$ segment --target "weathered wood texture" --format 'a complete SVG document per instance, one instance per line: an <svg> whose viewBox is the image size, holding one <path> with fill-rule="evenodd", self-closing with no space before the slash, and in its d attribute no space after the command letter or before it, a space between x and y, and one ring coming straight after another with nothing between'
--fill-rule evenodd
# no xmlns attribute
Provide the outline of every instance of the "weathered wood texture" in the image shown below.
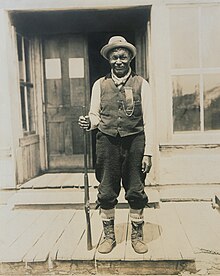
<svg viewBox="0 0 220 276"><path fill-rule="evenodd" d="M115 229L117 245L110 254L103 255L97 252L97 248L101 240L102 234L102 226L98 211L92 210L91 215L92 236L93 248L91 251L87 251L86 238L86 228L85 215L83 210L17 210L5 210L6 215L0 214L1 225L5 225L1 229L0 262L6 263L11 262L26 263L26 267L34 269L40 261L43 266L47 262L50 270L62 269L69 267L67 261L71 261L71 267L78 271L83 271L86 269L97 269L97 271L104 274L118 272L122 273L131 272L135 274L154 273L153 271L160 273L173 274L179 272L188 266L189 270L193 271L194 258L192 246L193 241L188 241L184 227L182 224L182 216L177 215L174 204L163 204L162 209L145 209L144 240L148 243L149 251L144 254L136 254L131 246L130 233L129 209L122 210L116 209L116 214ZM194 205L194 213L198 212ZM187 227L191 226L187 223Z"/></svg>
<svg viewBox="0 0 220 276"><path fill-rule="evenodd" d="M72 169L78 167L83 167L83 134L78 125L78 119L80 115L83 115L83 106L88 104L87 94L89 93L88 76L87 70L88 66L88 60L86 46L86 42L83 36L79 35L57 35L44 38L44 59L59 59L61 66L61 78L56 77L45 79L46 105L47 121L47 138L49 165L49 169ZM71 77L70 73L71 67L69 61L74 58L83 60L83 65L84 75L77 77Z"/></svg>
<svg viewBox="0 0 220 276"><path fill-rule="evenodd" d="M45 174L31 180L20 186L20 190L11 197L8 202L13 208L18 209L41 209L50 210L54 209L58 210L67 209L75 209L80 210L84 208L84 196L83 173L64 173L60 174L56 173L57 174ZM91 209L96 208L97 191L98 183L93 172L88 174L89 177L90 195L90 205ZM147 207L152 208L160 208L160 201L159 192L155 189L151 187L145 187L145 191L148 196L149 201L148 202ZM118 209L125 209L129 207L127 202L125 199L125 194L123 190L122 190L118 198Z"/></svg>
<svg viewBox="0 0 220 276"><path fill-rule="evenodd" d="M47 152L45 134L46 131L45 126L45 103L44 82L43 61L42 44L42 40L38 37L34 37L33 40L33 77L34 85L36 93L36 113L37 115L36 120L37 132L39 136L40 154L40 164L41 168L43 171L47 169Z"/></svg>
<svg viewBox="0 0 220 276"><path fill-rule="evenodd" d="M191 246L189 244L179 219L172 204L164 204L162 208L153 210L145 209L145 214L144 239L149 245L149 252L143 255L135 254L131 246L130 235L129 210L116 209L116 217L115 228L117 244L116 248L110 253L106 255L99 254L96 250L101 238L102 232L101 221L97 211L92 210L91 215L93 246L93 251L87 251L86 247L85 222L84 210L37 210L18 210L10 211L8 216L0 215L3 226L2 231L4 239L1 245L1 261L45 261L49 255L58 260L91 260L95 259L101 261L112 260L193 260L194 258ZM160 247L158 244L154 247L155 242L158 238L160 242Z"/></svg>
<svg viewBox="0 0 220 276"><path fill-rule="evenodd" d="M210 202L206 203L177 203L173 205L175 208L181 222L184 230L190 243L193 248L195 253L210 253L210 254L214 253L219 256L220 252L220 231L219 233L220 222L219 218L220 216L218 211L211 208L211 203Z"/></svg>
<svg viewBox="0 0 220 276"><path fill-rule="evenodd" d="M23 189L27 189L34 188L32 189L51 188L69 188L73 187L77 188L85 186L84 185L84 174L82 173L49 173L42 175L24 183L21 187ZM88 173L89 181L89 185L93 187L97 187L99 183L98 182L95 177L95 173Z"/></svg>
<svg viewBox="0 0 220 276"><path fill-rule="evenodd" d="M19 92L17 69L16 57L16 53L14 47L14 31L9 23L9 18L7 12L3 10L0 10L0 34L2 42L0 45L0 58L1 62L0 69L0 85L1 83L0 96L1 100L0 107L0 131L1 135L0 148L0 173L1 177L0 188L15 188L16 184L15 169L15 153L18 141L18 138L21 134L20 129L21 131L21 114L19 102ZM12 114L12 110L14 111Z"/></svg>
<svg viewBox="0 0 220 276"><path fill-rule="evenodd" d="M20 139L20 147L17 151L17 169L18 167L17 174L18 184L24 183L24 182L33 178L39 174L41 169L40 162L39 138L38 135L33 135L35 136L32 136Z"/></svg>

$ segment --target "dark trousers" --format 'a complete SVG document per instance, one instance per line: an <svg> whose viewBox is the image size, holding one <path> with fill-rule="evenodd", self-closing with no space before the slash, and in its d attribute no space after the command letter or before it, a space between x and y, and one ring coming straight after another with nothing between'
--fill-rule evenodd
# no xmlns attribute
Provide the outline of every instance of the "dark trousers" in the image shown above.
<svg viewBox="0 0 220 276"><path fill-rule="evenodd" d="M121 183L125 190L125 198L128 202L131 209L140 209L144 208L148 200L147 196L144 191L144 182L146 175L142 173L142 161L145 143L145 137L143 132L138 134L122 137L118 136L114 137L105 134L99 131L96 137L96 152L97 156L96 165L96 177L100 184L98 189L97 204L99 206L103 209L113 209L117 203L117 198L121 189Z"/></svg>

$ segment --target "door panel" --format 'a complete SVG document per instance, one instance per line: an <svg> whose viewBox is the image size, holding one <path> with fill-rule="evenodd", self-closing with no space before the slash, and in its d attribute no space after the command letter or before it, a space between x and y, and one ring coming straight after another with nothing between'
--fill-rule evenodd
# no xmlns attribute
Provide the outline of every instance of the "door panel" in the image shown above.
<svg viewBox="0 0 220 276"><path fill-rule="evenodd" d="M89 90L88 69L88 59L86 45L86 41L84 37L80 35L57 35L48 37L44 39L45 80L46 110L47 146L48 144L48 166L50 170L72 170L83 167L83 134L78 125L78 117L83 114L83 106L88 104L87 99L89 99ZM88 159L88 164L91 164L90 157L90 153ZM89 154L90 152L90 142L88 141ZM71 58L72 64L69 63Z"/></svg>

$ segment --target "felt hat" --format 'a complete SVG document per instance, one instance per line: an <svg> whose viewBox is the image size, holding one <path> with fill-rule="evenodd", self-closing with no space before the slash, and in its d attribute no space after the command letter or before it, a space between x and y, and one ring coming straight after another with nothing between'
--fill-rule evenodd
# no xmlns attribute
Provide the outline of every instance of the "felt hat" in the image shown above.
<svg viewBox="0 0 220 276"><path fill-rule="evenodd" d="M104 46L102 48L100 52L102 56L106 59L108 59L108 55L109 51L110 51L115 48L125 48L127 49L131 52L132 56L132 60L135 57L136 53L136 47L130 43L126 41L126 39L124 37L120 36L114 36L110 38L108 44L107 44Z"/></svg>

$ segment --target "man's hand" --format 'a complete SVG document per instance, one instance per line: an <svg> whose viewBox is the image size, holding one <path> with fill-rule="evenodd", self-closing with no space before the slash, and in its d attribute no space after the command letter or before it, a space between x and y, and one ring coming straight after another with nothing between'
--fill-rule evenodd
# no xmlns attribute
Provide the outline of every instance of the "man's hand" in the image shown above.
<svg viewBox="0 0 220 276"><path fill-rule="evenodd" d="M89 117L90 116L80 116L78 120L78 125L79 123L80 128L87 130L90 128L91 124Z"/></svg>
<svg viewBox="0 0 220 276"><path fill-rule="evenodd" d="M142 164L142 172L145 173L149 173L150 170L152 166L152 162L151 158L153 158L149 155L145 155L144 157L143 155Z"/></svg>

